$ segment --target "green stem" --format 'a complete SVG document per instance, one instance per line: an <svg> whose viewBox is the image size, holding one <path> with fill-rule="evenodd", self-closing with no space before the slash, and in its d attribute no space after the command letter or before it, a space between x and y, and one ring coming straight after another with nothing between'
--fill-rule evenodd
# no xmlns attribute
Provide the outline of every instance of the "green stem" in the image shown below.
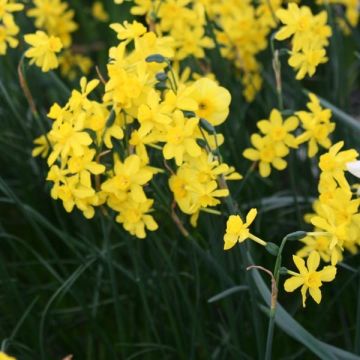
<svg viewBox="0 0 360 360"><path fill-rule="evenodd" d="M298 224L301 228L302 224L303 226L302 221L301 210L299 205L297 191L295 176L295 166L294 166L296 158L296 154L293 152L291 152L290 157L289 166L290 180L293 196L293 197L295 204L296 213Z"/></svg>
<svg viewBox="0 0 360 360"><path fill-rule="evenodd" d="M295 233L291 233L285 236L282 240L278 253L276 260L273 274L275 279L275 289L273 289L272 293L271 306L270 310L268 328L266 346L265 354L264 359L267 360L271 360L272 356L272 349L274 330L276 310L277 305L278 287L279 283L280 271L282 259L282 252L287 241L291 237L298 233L296 231Z"/></svg>
<svg viewBox="0 0 360 360"><path fill-rule="evenodd" d="M262 336L262 330L260 324L260 319L258 309L256 305L257 301L256 296L254 289L256 288L253 277L246 274L246 281L249 285L249 290L251 299L250 304L251 311L253 320L254 332L257 336L255 337L256 341L257 350L260 357L261 349L263 348L261 340ZM237 207L237 203L233 199L229 190L229 196L224 199L226 205L230 214L234 214L239 213ZM248 265L248 261L247 252L250 251L247 243L247 247L240 247L240 251L241 257L243 264ZM224 176L220 176L220 187L228 189L228 185Z"/></svg>

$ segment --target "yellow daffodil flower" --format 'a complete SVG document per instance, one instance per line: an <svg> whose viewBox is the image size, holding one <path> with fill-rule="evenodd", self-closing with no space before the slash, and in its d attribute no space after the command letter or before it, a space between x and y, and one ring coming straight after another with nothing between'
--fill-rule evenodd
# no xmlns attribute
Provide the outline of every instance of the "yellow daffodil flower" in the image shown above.
<svg viewBox="0 0 360 360"><path fill-rule="evenodd" d="M287 279L284 284L285 291L292 292L301 286L301 289L303 308L306 304L307 292L309 291L310 296L319 304L322 296L320 288L323 282L329 282L333 281L336 275L336 267L332 266L325 266L321 271L317 271L320 263L320 255L315 251L310 253L305 266L305 261L301 258L295 255L293 256L293 260L299 272L288 271L289 274L294 276Z"/></svg>
<svg viewBox="0 0 360 360"><path fill-rule="evenodd" d="M57 68L59 64L56 55L56 53L60 52L63 46L59 37L49 36L43 31L38 31L34 34L29 34L25 35L24 40L32 47L25 52L25 56L31 59L30 64L36 63L34 64L41 68L43 72L46 72L53 69Z"/></svg>
<svg viewBox="0 0 360 360"><path fill-rule="evenodd" d="M228 250L235 246L237 242L241 243L245 241L245 240L249 238L263 246L266 246L266 242L251 234L249 228L255 218L257 214L257 210L253 208L248 213L246 217L246 221L244 223L239 215L231 215L227 222L226 232L224 236L224 250Z"/></svg>

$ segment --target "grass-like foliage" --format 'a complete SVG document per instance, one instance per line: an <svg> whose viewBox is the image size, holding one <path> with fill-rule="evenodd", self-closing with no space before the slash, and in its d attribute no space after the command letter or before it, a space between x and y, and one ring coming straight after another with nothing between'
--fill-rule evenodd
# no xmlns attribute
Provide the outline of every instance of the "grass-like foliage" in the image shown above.
<svg viewBox="0 0 360 360"><path fill-rule="evenodd" d="M358 159L360 132L359 80L360 58L359 5L356 0L111 0L90 2L81 0L0 0L0 360L59 359L113 360L118 359L215 359L360 359L360 163Z"/></svg>

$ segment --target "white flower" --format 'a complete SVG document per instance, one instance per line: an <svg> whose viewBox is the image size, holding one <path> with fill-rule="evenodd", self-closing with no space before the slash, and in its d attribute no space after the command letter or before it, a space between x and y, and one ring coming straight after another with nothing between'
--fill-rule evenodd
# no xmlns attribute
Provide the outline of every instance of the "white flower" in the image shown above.
<svg viewBox="0 0 360 360"><path fill-rule="evenodd" d="M346 164L347 170L353 175L359 178L360 178L360 161L354 161Z"/></svg>

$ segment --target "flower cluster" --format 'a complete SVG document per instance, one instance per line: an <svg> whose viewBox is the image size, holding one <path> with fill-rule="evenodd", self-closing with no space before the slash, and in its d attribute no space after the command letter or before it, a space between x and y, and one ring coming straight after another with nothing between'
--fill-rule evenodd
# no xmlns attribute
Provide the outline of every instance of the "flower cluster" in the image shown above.
<svg viewBox="0 0 360 360"><path fill-rule="evenodd" d="M116 31L120 43L109 51L108 80L105 84L102 101L91 100L89 96L100 85L98 80L89 81L82 77L80 91L74 90L64 107L54 103L48 115L54 121L50 131L37 139L33 154L46 157L49 167L48 180L53 183L51 194L53 198L62 200L65 209L70 213L75 207L82 211L85 217L92 218L97 207L106 205L116 213L116 220L131 234L141 238L146 236L145 230L154 231L158 226L151 214L154 200L148 197L148 185L155 174L164 171L149 164L161 157L170 173L169 186L179 207L184 213L192 215L192 222L195 226L200 211L219 204L219 198L227 196L229 191L221 184L221 179L236 180L241 178L234 168L222 162L218 147L224 139L214 128L226 120L231 99L229 92L214 81L207 78L183 81L172 67L170 59L174 56L174 41L168 37L159 38L152 32L148 32L144 26L134 21L133 23L111 24L112 29ZM172 164L178 168L173 171Z"/></svg>
<svg viewBox="0 0 360 360"><path fill-rule="evenodd" d="M308 143L308 156L311 158L317 154L320 146L326 149L330 148L331 144L330 135L335 129L335 123L331 122L332 113L330 109L322 109L319 99L315 95L310 93L309 96L311 101L306 104L309 111L298 111L296 114L300 120L301 126L304 132L296 139L299 144L306 142Z"/></svg>
<svg viewBox="0 0 360 360"><path fill-rule="evenodd" d="M35 63L35 65L41 68L44 73L50 70L58 67L59 63L57 58L56 53L60 52L63 46L61 42L60 38L53 36L48 36L44 31L38 31L34 34L27 34L24 38L26 43L32 46L27 52L26 50L25 57L31 58L30 63L31 64Z"/></svg>
<svg viewBox="0 0 360 360"><path fill-rule="evenodd" d="M360 244L360 215L359 211L360 199L353 195L349 184L345 176L347 169L347 163L352 162L357 158L358 154L356 150L352 149L344 151L340 151L344 144L343 142L338 142L330 148L329 152L321 156L319 164L321 172L319 183L319 196L313 206L315 213L306 215L306 220L315 226L314 231L302 240L305 245L298 253L299 256L306 256L311 250L317 250L325 262L330 262L334 265L343 258L342 252L346 249L352 253L356 253Z"/></svg>
<svg viewBox="0 0 360 360"><path fill-rule="evenodd" d="M207 7L212 20L216 25L216 37L223 57L232 61L239 74L243 88L243 95L248 102L252 102L262 85L261 66L257 58L258 54L267 48L268 44L268 37L271 31L277 25L274 17L274 13L282 4L282 0L259 0L255 6L253 1L249 0L240 1L232 0L224 2L220 1L213 1Z"/></svg>
<svg viewBox="0 0 360 360"><path fill-rule="evenodd" d="M39 30L34 34L29 34L25 36L25 41L32 46L29 50L26 56L31 57L33 63L42 68L44 72L57 68L60 64L60 70L63 76L67 76L70 79L75 79L78 68L83 75L88 73L92 65L90 58L82 54L74 52L73 48L71 47L73 42L72 33L78 29L78 24L74 21L75 11L69 8L68 3L60 0L33 0L34 6L27 11L27 15L31 18L34 18L35 27ZM57 54L64 48L64 50L61 54Z"/></svg>
<svg viewBox="0 0 360 360"><path fill-rule="evenodd" d="M19 28L15 22L13 13L23 10L24 5L7 0L0 0L0 56L6 54L8 47L15 48L17 47L19 42L16 37L19 32Z"/></svg>
<svg viewBox="0 0 360 360"><path fill-rule="evenodd" d="M321 300L321 293L320 288L323 282L333 281L336 274L336 264L342 260L344 249L356 254L360 243L360 199L353 195L344 174L347 169L347 164L353 162L359 154L353 149L340 151L345 143L339 142L330 148L328 152L320 157L319 165L321 172L319 183L319 197L314 203L314 214L308 214L305 219L314 226L314 231L307 234L307 236L300 240L305 245L293 257L294 262L300 273L288 272L292 277L286 280L284 286L286 291L291 292L301 286L301 290L304 307L308 289L311 296L318 304ZM322 271L317 271L321 259L330 265L324 267ZM308 256L306 268L303 258Z"/></svg>
<svg viewBox="0 0 360 360"><path fill-rule="evenodd" d="M320 146L327 149L331 146L330 134L334 131L335 125L331 120L332 115L331 110L322 108L319 99L313 94L309 93L310 102L307 103L308 111L299 111L285 120L283 120L281 113L276 109L272 110L269 120L261 120L256 123L262 135L256 133L251 136L251 142L254 148L248 148L243 152L243 156L248 159L259 163L259 169L261 177L268 177L271 172L271 166L278 170L284 170L288 164L284 159L289 153L289 149L295 149L301 144L308 142L308 157L313 157L317 154ZM299 136L295 137L295 131L301 124L302 132Z"/></svg>
<svg viewBox="0 0 360 360"><path fill-rule="evenodd" d="M132 8L131 13L135 15L145 15L148 23L152 29L158 34L165 34L169 35L173 38L176 51L174 55L174 60L182 60L189 56L193 56L200 59L204 58L205 54L204 50L210 48L214 47L214 42L205 33L205 28L206 22L204 5L199 2L188 0L159 0L151 1L135 0Z"/></svg>
<svg viewBox="0 0 360 360"><path fill-rule="evenodd" d="M226 181L241 180L242 176L231 166L224 162L220 152L224 139L217 129L228 118L231 94L216 81L205 55L208 50L232 62L243 86L243 94L247 101L252 101L261 87L261 66L257 56L268 47L269 33L277 27L279 18L283 25L274 37L281 41L291 37L292 48L289 64L298 71L296 78L300 80L307 75L313 76L318 65L327 61L326 50L331 33L325 10L314 16L309 8L290 0L287 9L281 8L283 0L230 0L225 3L219 0L134 0L131 14L145 16L150 31L138 21L111 24L110 28L116 32L119 43L110 49L106 75L100 80L80 79L80 90L73 90L65 105L53 104L47 116L53 120L50 130L36 139L33 154L47 159L48 169L47 179L51 184L51 197L61 200L66 211L80 210L87 219L93 218L97 211L103 216L113 217L130 235L145 239L147 232L157 230L159 225L156 221L157 196L164 200L155 180L162 179L173 199L168 203L160 204L176 219L176 207L190 218L190 223L195 227L201 212L220 214L215 208L230 194ZM342 259L344 250L356 253L360 244L360 198L354 194L344 174L358 156L355 150L340 151L344 143L332 144L330 137L335 128L330 109L323 109L318 98L310 93L307 109L293 113L272 109L269 118L257 122L258 133L251 135L252 147L245 150L242 156L257 163L261 177L268 177L273 169L284 170L287 166L287 155L302 144L308 143L308 157L313 158L321 147L329 151L320 157L319 197L314 203L314 213L306 215L306 221L315 228L300 240L304 246L292 257L299 272L287 271L291 276L284 284L286 291L291 292L300 287L304 306L308 292L318 304L321 300L321 285L335 279L337 262ZM74 65L79 66L84 74L91 67L90 60L71 51L72 33L77 28L72 10L62 0L34 0L35 7L26 12L36 20L37 33L25 35L25 41L32 46L24 55L45 71L61 66L62 74L75 79ZM252 208L244 219L238 214L231 214L228 219L224 239L225 251L250 238L271 253L282 257L276 244L268 243L251 233L249 228L258 212ZM0 0L0 20L13 19L11 12L21 10L21 5ZM107 22L109 18L101 2L95 2L91 12L98 21ZM321 259L330 264L318 271ZM6 52L6 41L12 46L17 40L4 40ZM351 1L343 1L349 11ZM57 55L63 47L64 51L58 60ZM358 172L357 163L350 168Z"/></svg>
<svg viewBox="0 0 360 360"><path fill-rule="evenodd" d="M296 116L291 116L284 121L280 112L276 108L271 112L269 120L262 120L257 123L257 125L263 135L255 134L251 135L251 141L254 148L246 149L243 153L244 157L250 160L259 162L259 169L261 177L268 177L271 172L271 165L278 170L284 170L288 164L284 159L289 153L289 148L297 148L297 143L295 137L290 133L298 127L299 121Z"/></svg>
<svg viewBox="0 0 360 360"><path fill-rule="evenodd" d="M175 60L182 60L189 57L197 58L201 69L210 72L209 64L204 61L205 54L204 50L216 47L221 56L229 60L234 64L244 88L243 94L248 102L252 101L261 87L262 81L260 64L256 58L259 53L267 47L268 42L267 38L272 28L276 26L273 12L281 6L282 0L262 0L255 6L251 0L230 0L225 2L218 0L207 1L177 0L159 0L155 1L145 0L135 0L131 12L135 15L145 15L149 26L158 34L169 34L175 39Z"/></svg>
<svg viewBox="0 0 360 360"><path fill-rule="evenodd" d="M351 29L348 27L357 27L359 20L359 5L358 0L317 0L316 3L323 5L329 4L340 5L345 7L345 13L341 14L337 18L338 23L343 30L345 34L349 34ZM336 15L340 13L337 10ZM342 17L345 16L346 20Z"/></svg>
<svg viewBox="0 0 360 360"><path fill-rule="evenodd" d="M296 79L301 80L307 75L314 76L317 66L328 61L325 48L329 43L329 38L332 33L331 27L327 25L327 12L323 11L316 15L313 15L311 9L305 5L300 7L295 3L289 3L287 9L280 9L275 13L283 25L274 38L281 41L286 39L292 37L292 46L291 55L289 59L289 65L297 71Z"/></svg>
<svg viewBox="0 0 360 360"><path fill-rule="evenodd" d="M284 284L285 291L292 292L301 286L302 302L305 307L308 292L315 302L320 303L322 297L320 288L324 282L330 282L334 280L336 275L336 264L342 260L344 250L348 250L353 254L357 253L360 245L360 199L358 193L353 194L350 186L345 176L345 172L350 169L353 174L360 176L359 161L355 161L358 156L357 151L353 149L340 151L345 143L341 141L332 146L329 151L320 157L319 167L321 171L319 183L319 198L315 201L313 206L315 213L306 215L305 220L314 226L314 230L299 240L304 246L293 256L293 260L299 272L287 270L287 273L292 276L286 280ZM252 209L247 216L245 224L238 215L231 215L227 222L226 232L224 236L224 250L232 248L236 243L251 239L266 247L267 243L250 233L248 228L256 216L256 212ZM325 262L331 264L318 271L321 259ZM307 258L306 265L303 258Z"/></svg>
<svg viewBox="0 0 360 360"><path fill-rule="evenodd" d="M243 155L250 160L259 162L260 176L267 177L271 171L271 165L280 170L286 168L286 161L282 158L288 154L290 148L296 148L304 142L308 142L308 156L313 157L319 152L319 145L329 151L320 156L319 167L321 171L318 190L320 194L313 206L315 213L306 215L305 220L315 228L299 241L304 245L293 258L299 272L287 271L292 277L287 280L284 285L286 291L291 292L300 287L304 306L308 292L318 304L321 300L321 293L320 288L323 282L328 282L334 280L336 273L336 264L342 260L344 250L348 250L353 254L357 253L360 245L360 200L358 194L353 192L345 176L345 172L349 171L356 175L360 174L359 169L358 153L354 149L340 151L345 143L339 142L332 146L329 136L335 130L335 124L331 122L331 110L321 108L319 99L313 94L309 94L310 101L307 105L308 111L299 111L284 121L280 112L275 109L271 112L269 120L261 120L257 124L261 134L252 134L251 141L254 147L245 150ZM248 238L254 240L254 236L248 230L248 225L254 220L243 222L239 216L231 215L227 223L226 233L224 237L225 249L231 248L237 241L241 242ZM321 260L332 264L317 272ZM302 128L302 133L295 138L294 133L300 123ZM307 267L303 259L307 257Z"/></svg>
<svg viewBox="0 0 360 360"><path fill-rule="evenodd" d="M35 24L36 28L44 31L51 36L59 37L65 48L70 46L72 42L72 33L79 27L74 20L74 11L68 8L68 3L60 0L33 0L34 7L27 11L27 15L35 19Z"/></svg>
<svg viewBox="0 0 360 360"><path fill-rule="evenodd" d="M226 232L224 236L224 250L228 250L234 247L238 243L243 243L246 239L250 239L263 246L268 244L263 240L254 235L250 232L249 227L255 219L258 211L254 208L248 212L246 216L246 220L244 223L240 216L241 215L231 215L227 222Z"/></svg>

